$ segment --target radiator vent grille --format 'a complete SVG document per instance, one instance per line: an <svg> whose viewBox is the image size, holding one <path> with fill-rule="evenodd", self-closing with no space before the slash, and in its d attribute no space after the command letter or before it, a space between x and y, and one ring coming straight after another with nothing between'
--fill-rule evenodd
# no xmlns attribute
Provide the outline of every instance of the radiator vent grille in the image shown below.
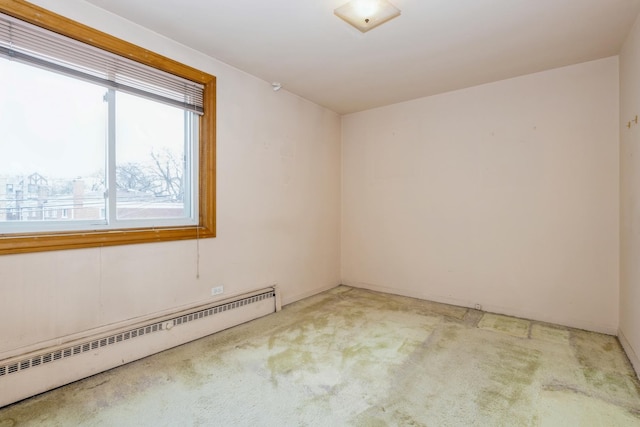
<svg viewBox="0 0 640 427"><path fill-rule="evenodd" d="M0 365L0 377L63 359L94 350L154 333L164 330L167 323L177 326L190 322L255 303L271 298L275 298L275 291L272 290L267 292L235 301L187 314L178 317L157 322L137 328L121 332L113 335L82 343L52 352L42 354L29 358L17 361L10 364Z"/></svg>

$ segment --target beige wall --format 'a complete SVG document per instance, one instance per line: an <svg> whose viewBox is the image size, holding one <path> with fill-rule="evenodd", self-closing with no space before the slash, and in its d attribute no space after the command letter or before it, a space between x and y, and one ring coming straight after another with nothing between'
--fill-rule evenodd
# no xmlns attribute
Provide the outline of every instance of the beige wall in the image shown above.
<svg viewBox="0 0 640 427"><path fill-rule="evenodd" d="M640 148L640 124L633 123L631 129L625 126L640 113L640 20L636 22L620 54L620 139L621 221L620 232L621 236L620 291L620 338L637 371L640 372L640 304Z"/></svg>
<svg viewBox="0 0 640 427"><path fill-rule="evenodd" d="M342 283L466 306L482 305L486 310L615 334L618 325L619 227L618 190L618 58L614 57L343 116L342 251Z"/></svg>
<svg viewBox="0 0 640 427"><path fill-rule="evenodd" d="M283 292L283 302L287 303L339 284L340 182L340 119L337 114L286 92L272 92L271 85L81 1L38 0L34 3L218 76L217 220L218 238L205 240L123 246L100 249L76 250L0 257L0 282L2 286L0 334L0 355L24 346L209 298L212 286L225 285L224 297L278 282ZM197 271L199 246L199 279Z"/></svg>

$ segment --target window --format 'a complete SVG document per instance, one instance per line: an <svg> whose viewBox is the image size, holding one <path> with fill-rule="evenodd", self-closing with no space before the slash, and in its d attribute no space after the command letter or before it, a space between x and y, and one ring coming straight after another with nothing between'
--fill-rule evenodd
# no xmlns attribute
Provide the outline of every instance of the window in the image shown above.
<svg viewBox="0 0 640 427"><path fill-rule="evenodd" d="M215 77L170 60L27 3L10 2L0 8L0 63L0 182L0 254L184 239L215 236ZM35 23L59 34L41 36L42 29L28 24Z"/></svg>

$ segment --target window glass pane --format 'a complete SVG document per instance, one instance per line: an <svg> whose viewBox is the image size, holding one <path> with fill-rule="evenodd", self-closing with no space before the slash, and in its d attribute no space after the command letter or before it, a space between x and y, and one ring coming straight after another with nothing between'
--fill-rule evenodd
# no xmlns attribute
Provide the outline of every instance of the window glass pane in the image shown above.
<svg viewBox="0 0 640 427"><path fill-rule="evenodd" d="M74 220L100 220L100 213L105 207L105 163L106 105L103 99L106 90L101 87L17 62L0 59L0 228L5 229L19 221L35 221L32 225Z"/></svg>
<svg viewBox="0 0 640 427"><path fill-rule="evenodd" d="M181 109L127 94L118 92L116 98L116 179L117 187L116 208L118 220L177 218L188 218L192 215L189 202L190 182L188 170L185 163L185 120L188 114Z"/></svg>

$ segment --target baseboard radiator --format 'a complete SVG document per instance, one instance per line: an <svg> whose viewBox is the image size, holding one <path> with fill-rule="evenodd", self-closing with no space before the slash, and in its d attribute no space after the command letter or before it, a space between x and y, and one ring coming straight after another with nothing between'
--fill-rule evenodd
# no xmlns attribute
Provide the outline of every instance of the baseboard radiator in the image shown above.
<svg viewBox="0 0 640 427"><path fill-rule="evenodd" d="M136 360L266 315L279 311L281 307L280 294L274 286L227 299L183 308L172 313L163 313L157 316L147 316L141 321L132 321L111 330L102 329L99 333L61 343L0 360L0 407Z"/></svg>

